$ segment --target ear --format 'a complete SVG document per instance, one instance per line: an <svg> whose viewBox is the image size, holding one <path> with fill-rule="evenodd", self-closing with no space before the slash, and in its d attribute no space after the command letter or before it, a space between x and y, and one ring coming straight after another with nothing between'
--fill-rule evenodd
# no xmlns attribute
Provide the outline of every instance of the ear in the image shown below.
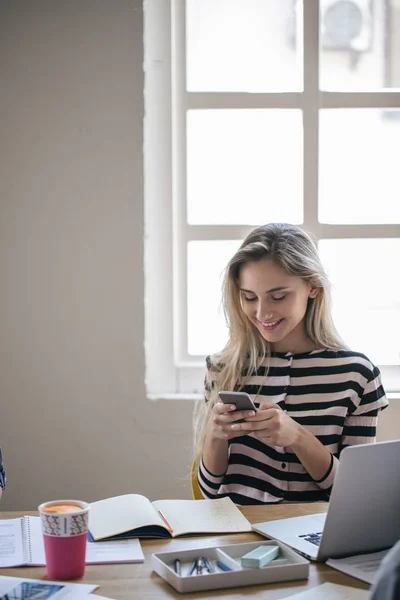
<svg viewBox="0 0 400 600"><path fill-rule="evenodd" d="M311 287L309 293L309 298L314 298L319 294L320 288L318 287Z"/></svg>

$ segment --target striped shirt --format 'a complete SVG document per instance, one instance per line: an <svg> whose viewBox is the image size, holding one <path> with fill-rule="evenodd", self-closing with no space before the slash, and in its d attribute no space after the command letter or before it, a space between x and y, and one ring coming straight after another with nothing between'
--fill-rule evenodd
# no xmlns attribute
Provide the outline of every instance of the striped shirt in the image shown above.
<svg viewBox="0 0 400 600"><path fill-rule="evenodd" d="M6 472L3 463L2 453L0 447L0 487L4 489L5 489L6 481Z"/></svg>
<svg viewBox="0 0 400 600"><path fill-rule="evenodd" d="M388 404L382 384L379 369L363 354L346 350L321 349L299 354L274 352L269 360L270 367L267 374L267 358L251 376L243 390L251 396L257 408L261 402L277 403L293 419L315 435L331 454L331 465L323 479L317 481L313 479L290 448L273 446L264 443L250 434L229 440L229 459L225 475L217 476L209 472L201 460L198 473L199 486L205 499L228 496L238 505L328 500L338 466L340 453L343 448L349 445L361 444L375 441L378 412ZM204 397L208 402L210 390L215 386L218 373L208 358ZM246 373L244 372L235 389L237 390Z"/></svg>

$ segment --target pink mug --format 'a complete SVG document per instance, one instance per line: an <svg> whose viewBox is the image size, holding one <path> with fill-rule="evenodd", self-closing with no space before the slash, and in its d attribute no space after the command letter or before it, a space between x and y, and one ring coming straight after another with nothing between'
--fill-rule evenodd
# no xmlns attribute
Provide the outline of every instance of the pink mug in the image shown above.
<svg viewBox="0 0 400 600"><path fill-rule="evenodd" d="M40 514L44 541L47 574L50 579L63 580L78 579L84 575L86 562L86 551L88 528L88 518L89 506L86 502L75 500L59 500L42 503L38 508Z"/></svg>

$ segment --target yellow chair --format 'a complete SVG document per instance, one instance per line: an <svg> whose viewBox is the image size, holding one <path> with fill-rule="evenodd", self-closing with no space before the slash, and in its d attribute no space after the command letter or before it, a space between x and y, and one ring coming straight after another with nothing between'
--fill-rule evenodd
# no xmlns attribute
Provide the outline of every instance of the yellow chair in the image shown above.
<svg viewBox="0 0 400 600"><path fill-rule="evenodd" d="M191 471L191 485L192 495L194 500L200 500L204 499L199 487L197 473L198 466L197 468L196 460L192 462Z"/></svg>

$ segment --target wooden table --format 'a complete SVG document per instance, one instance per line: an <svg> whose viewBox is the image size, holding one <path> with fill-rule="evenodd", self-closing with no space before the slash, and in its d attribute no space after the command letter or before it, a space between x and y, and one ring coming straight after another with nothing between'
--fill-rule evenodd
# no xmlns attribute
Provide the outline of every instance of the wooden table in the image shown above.
<svg viewBox="0 0 400 600"><path fill-rule="evenodd" d="M180 594L156 574L152 572L150 558L152 553L197 548L208 546L213 547L218 545L254 541L265 539L255 533L245 533L220 536L205 536L190 538L180 538L172 540L141 540L142 547L145 557L145 563L134 564L92 565L86 567L86 572L81 582L100 585L95 593L118 600L138 599L143 600L160 600L170 598L191 599L204 598L211 599L224 597L236 600L246 597L266 598L268 600L277 600L326 582L341 584L368 590L369 585L343 574L323 564L310 563L310 579L292 582L253 586L188 594ZM241 510L251 523L316 513L326 512L328 503L307 503L305 504L287 504L243 507ZM1 569L0 575L40 579L46 580L45 567L19 568ZM33 515L38 514L33 512L1 512L0 518L14 518L29 514Z"/></svg>

